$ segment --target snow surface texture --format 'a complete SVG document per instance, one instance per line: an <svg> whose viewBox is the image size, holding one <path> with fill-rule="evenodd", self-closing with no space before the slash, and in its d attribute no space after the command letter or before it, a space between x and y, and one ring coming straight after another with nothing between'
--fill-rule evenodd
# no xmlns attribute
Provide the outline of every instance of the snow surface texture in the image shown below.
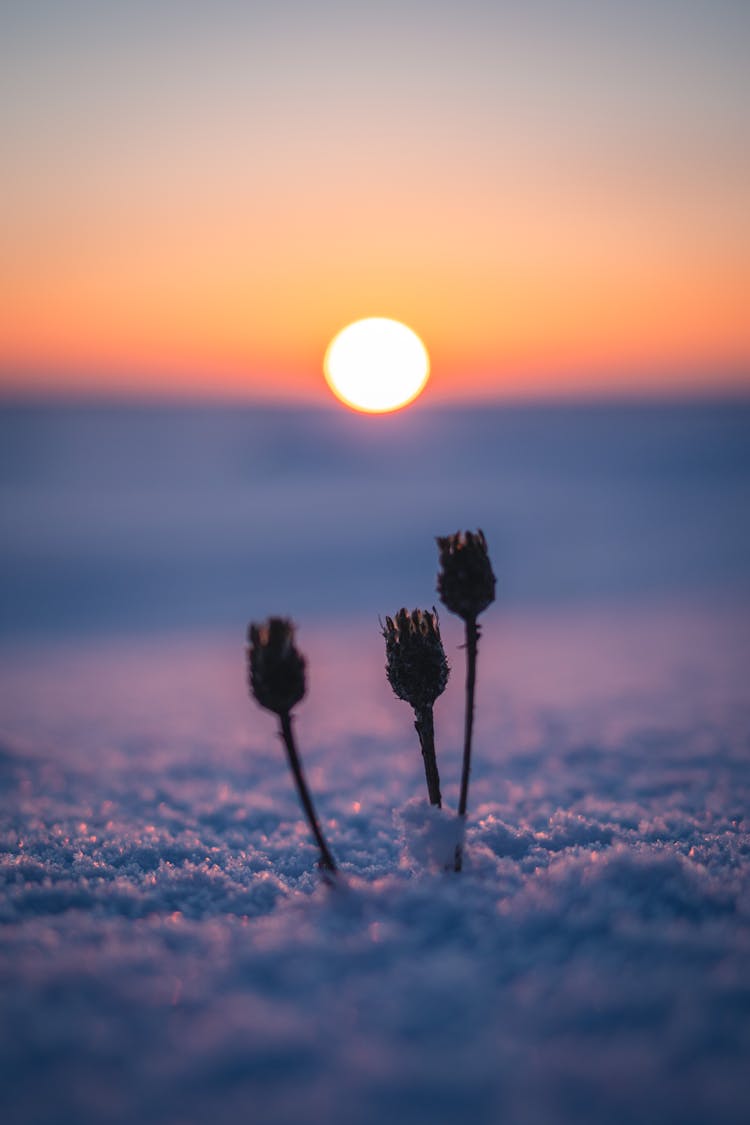
<svg viewBox="0 0 750 1125"><path fill-rule="evenodd" d="M750 1120L750 870L747 673L750 639L747 613L668 609L516 615L489 611L480 647L478 723L464 874L443 874L429 839L431 821L450 818L427 809L421 761L408 707L389 695L375 621L332 626L300 621L299 643L310 659L310 691L295 720L308 776L347 885L331 891L321 884L271 717L246 699L241 635L84 642L3 651L0 683L0 769L2 869L0 900L0 1116L6 1125L238 1122L427 1123L738 1123ZM460 765L463 660L459 624L443 620L453 677L436 710L438 753L446 801L455 807Z"/></svg>

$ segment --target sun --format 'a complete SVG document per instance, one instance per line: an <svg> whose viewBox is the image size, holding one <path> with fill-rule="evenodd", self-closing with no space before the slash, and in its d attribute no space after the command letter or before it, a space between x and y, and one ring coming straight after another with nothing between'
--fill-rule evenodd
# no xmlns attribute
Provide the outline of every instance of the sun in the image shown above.
<svg viewBox="0 0 750 1125"><path fill-rule="evenodd" d="M424 389L430 373L430 362L426 348L418 335L404 324L393 319L376 317L359 320L342 329L329 344L323 364L326 380L334 394L345 404L360 412L383 413L404 407L415 399Z"/></svg>

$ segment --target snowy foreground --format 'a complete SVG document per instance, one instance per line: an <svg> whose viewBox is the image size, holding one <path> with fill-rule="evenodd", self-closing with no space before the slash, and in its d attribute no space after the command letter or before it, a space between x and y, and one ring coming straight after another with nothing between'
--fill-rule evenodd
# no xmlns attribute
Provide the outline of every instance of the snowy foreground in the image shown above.
<svg viewBox="0 0 750 1125"><path fill-rule="evenodd" d="M750 1120L750 840L748 833L750 627L746 611L663 608L533 616L489 611L480 650L478 730L464 874L445 874L425 855L426 791L409 709L388 694L376 622L299 623L299 645L310 657L310 692L295 722L309 778L347 885L334 891L321 885L271 717L254 707L245 696L242 633L5 649L0 662L0 768L2 871L0 898L0 1117L6 1125L238 1122L424 1123L738 1123ZM436 711L438 754L447 802L454 805L460 766L462 652L458 627L447 620L443 627L454 676Z"/></svg>

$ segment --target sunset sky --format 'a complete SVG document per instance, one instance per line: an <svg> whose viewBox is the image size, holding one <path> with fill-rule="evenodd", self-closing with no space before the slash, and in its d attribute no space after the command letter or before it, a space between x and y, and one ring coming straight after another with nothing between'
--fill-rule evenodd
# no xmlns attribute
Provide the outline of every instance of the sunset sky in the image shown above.
<svg viewBox="0 0 750 1125"><path fill-rule="evenodd" d="M0 136L3 166L0 218L0 389L7 391L175 392L327 402L320 364L328 341L344 324L364 316L403 319L423 337L433 360L433 400L524 394L750 388L750 68L750 5L744 0L539 0L526 2L382 0L378 3L130 0L123 4L28 0L0 10Z"/></svg>

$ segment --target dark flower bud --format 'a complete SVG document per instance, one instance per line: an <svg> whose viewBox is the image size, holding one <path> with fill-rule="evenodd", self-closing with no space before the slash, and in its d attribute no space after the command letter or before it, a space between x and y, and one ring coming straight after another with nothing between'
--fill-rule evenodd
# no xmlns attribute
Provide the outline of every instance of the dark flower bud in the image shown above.
<svg viewBox="0 0 750 1125"><path fill-rule="evenodd" d="M271 616L264 624L251 623L248 629L248 680L250 691L261 706L279 715L287 715L305 695L305 660L294 645L294 625L290 620Z"/></svg>
<svg viewBox="0 0 750 1125"><path fill-rule="evenodd" d="M445 688L448 679L449 669L440 635L437 611L414 610L411 614L403 607L393 618L387 616L383 634L386 644L386 674L392 688L397 697L411 704L416 712L432 705Z"/></svg>
<svg viewBox="0 0 750 1125"><path fill-rule="evenodd" d="M468 531L437 538L440 568L437 580L437 590L442 601L449 610L466 620L473 620L494 601L496 579L489 559L486 540L483 532L479 530L475 533Z"/></svg>

